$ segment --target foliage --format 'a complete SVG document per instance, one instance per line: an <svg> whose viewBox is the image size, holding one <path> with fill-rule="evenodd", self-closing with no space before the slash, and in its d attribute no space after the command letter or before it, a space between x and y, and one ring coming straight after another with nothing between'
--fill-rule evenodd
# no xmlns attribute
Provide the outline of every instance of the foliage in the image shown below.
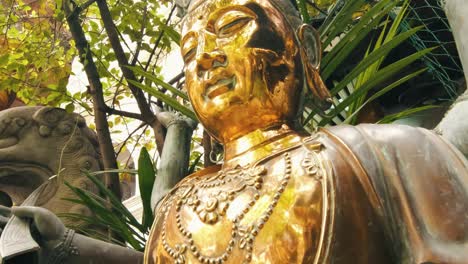
<svg viewBox="0 0 468 264"><path fill-rule="evenodd" d="M154 125L150 122L155 118L147 115L147 111L142 110L139 103L136 108L134 92L130 91L129 85L139 86L148 85L158 88L166 100L161 100L150 93L145 92L141 95L154 113L165 108L170 98L164 96L164 91L167 87L163 81L161 62L179 40L180 36L173 26L174 8L167 4L171 1L144 0L136 2L131 0L106 0L110 12L129 65L122 65L117 62L116 52L110 44L110 39L104 27L103 18L96 4L92 4L81 12L82 26L90 45L103 89L106 105L109 110L126 111L134 115L126 115L119 112L109 111L110 115L108 119L110 128L115 138L120 138L121 150L126 149L132 152L134 148L147 147L149 151L154 150L156 146L154 138L151 133ZM137 80L127 80L123 75L126 66L142 69L151 75L151 79L147 76L137 75ZM76 97L88 92L82 90L75 93ZM142 121L144 125L137 126L134 121ZM77 5L83 5L84 1L79 1ZM155 83L155 79L162 81Z"/></svg>
<svg viewBox="0 0 468 264"><path fill-rule="evenodd" d="M152 161L146 148L142 148L139 157L137 171L131 170L116 170L111 172L133 174L137 174L140 188L140 196L143 207L143 214L141 222L136 219L119 199L103 185L98 176L108 171L101 171L85 174L97 187L101 196L98 196L89 191L81 189L65 183L73 192L77 197L77 199L72 199L66 198L65 200L84 205L90 209L93 215L89 217L80 214L70 213L60 214L60 217L81 221L80 225L71 227L82 233L89 235L97 239L109 241L109 237L98 232L90 231L89 226L97 230L102 229L108 229L121 236L122 241L115 240L111 239L111 242L123 245L127 244L136 250L143 251L154 219L153 211L151 207L151 199L153 186L157 175L157 171L155 165ZM200 160L202 155L198 153L188 168L189 173L193 173Z"/></svg>
<svg viewBox="0 0 468 264"><path fill-rule="evenodd" d="M166 25L166 17L161 14L159 10L168 8L166 5L167 1L147 0L142 1L122 0L111 0L106 2L108 3L112 17L117 28L124 49L131 65L137 65L143 68L162 79L160 75L161 68L158 64L160 57L171 50L172 44L178 40L178 35L171 27ZM100 13L96 5L91 5L88 9L82 12L83 25L83 29L86 33L93 51L94 58L97 62L98 72L104 87L104 94L107 96L110 107L119 107L122 100L127 97L132 97L131 93L126 87L126 83L122 77L122 71L116 60L115 54L109 43L109 36L105 34L103 22L100 17Z"/></svg>
<svg viewBox="0 0 468 264"><path fill-rule="evenodd" d="M182 104L177 101L176 96L188 103L188 96L176 88L153 75L149 74L141 69L136 67L128 67L133 71L138 74L140 74L156 85L160 85L162 87L166 90L171 92L171 95L168 95L161 91L156 87L149 85L130 80L130 82L139 88L158 99L162 101L172 110L177 111L186 116L196 121L197 119L193 111L186 106ZM167 111L169 108L166 108Z"/></svg>
<svg viewBox="0 0 468 264"><path fill-rule="evenodd" d="M399 32L400 24L405 15L409 0L401 1L383 0L371 7L364 13L360 13L367 0L346 1L342 8L333 16L329 16L324 22L319 29L323 45L327 51L323 58L321 66L321 75L323 80L329 84L334 103L333 107L325 113L317 112L311 99L306 101L304 115L304 125L311 130L315 127L341 123L347 123L356 124L358 114L365 106L396 87L422 73L423 69L416 70L402 77L394 78L408 66L431 51L431 48L420 51L387 65L383 64L389 53L417 32L421 28L416 28L403 32ZM357 63L352 62L348 59L365 38L377 31L381 33L377 34L377 39L370 44L361 61ZM350 65L354 65L345 76L333 76L337 69L346 67ZM396 19L390 20L390 14L399 5L400 10ZM354 18L356 13L360 14L359 19ZM368 93L373 90L372 96Z"/></svg>
<svg viewBox="0 0 468 264"><path fill-rule="evenodd" d="M103 197L98 196L90 192L73 186L66 182L65 184L77 195L78 199L64 198L64 200L87 206L93 212L93 216L86 216L81 214L71 213L63 213L58 216L74 220L79 223L85 223L80 225L71 227L84 234L102 240L109 240L108 237L95 231L98 228L108 229L116 233L129 245L136 250L143 251L144 249L145 234L148 234L149 230L144 227L130 212L115 195L106 188L98 178L90 174L85 175L96 184ZM112 240L112 242L121 244L119 240ZM93 227L91 230L89 226Z"/></svg>
<svg viewBox="0 0 468 264"><path fill-rule="evenodd" d="M154 183L157 172L153 163L146 149L144 147L140 153L138 171L120 170L116 170L116 172L124 172L138 175L140 186L140 195L143 206L143 213L142 222L136 219L119 199L105 187L97 176L108 171L103 171L91 173L85 173L86 177L90 179L97 187L102 196L97 196L91 192L73 186L68 183L64 183L76 194L77 199L63 199L75 203L85 205L93 212L93 216L86 216L74 213L65 213L60 215L60 217L76 220L96 229L108 229L119 235L123 241L112 240L111 242L118 243L123 245L127 244L136 250L143 251L154 217L150 204L152 187ZM72 227L80 232L102 240L109 240L108 237L97 232L93 232L82 224Z"/></svg>
<svg viewBox="0 0 468 264"><path fill-rule="evenodd" d="M143 212L142 223L144 227L149 229L153 222L154 218L153 211L151 207L151 196L153 187L155 180L156 174L155 167L152 162L148 152L146 148L142 148L138 162L138 179L140 190L140 195L142 202L143 208Z"/></svg>
<svg viewBox="0 0 468 264"><path fill-rule="evenodd" d="M30 104L46 104L57 105L64 102L69 102L73 100L66 91L66 86L71 69L71 61L75 54L75 50L70 48L69 35L63 25L64 21L53 7L53 2L44 0L37 1L33 4L27 4L22 0L2 0L0 7L0 89L15 92L19 98Z"/></svg>
<svg viewBox="0 0 468 264"><path fill-rule="evenodd" d="M74 86L67 86L72 69L72 62L78 59L75 45L67 26L64 12L61 8L63 1L43 0L34 1L14 0L0 0L0 29L2 34L0 38L0 89L16 92L18 98L31 105L47 105L64 107L69 111L76 111L86 115L94 116L92 98L86 86L88 81L82 78L73 82ZM107 0L109 9L130 65L142 68L157 78L162 79L160 62L179 40L180 36L171 24L174 12L170 12L169 1L145 0L135 2L131 0ZM74 0L69 3L80 10L81 27L85 33L98 70L98 75L102 83L105 100L109 109L126 110L129 104L134 104L134 97L128 88L128 84L122 76L122 70L117 61L115 53L109 44L109 37L105 31L102 17L95 1L81 0ZM109 111L108 123L113 134L124 134L126 129L130 136L121 144L122 148L144 145L155 148L150 142L148 126L142 126L132 133L134 117L129 118ZM165 105L161 100L151 100L152 95L146 94L147 102L156 101L161 108ZM143 76L137 81L148 84L153 82Z"/></svg>

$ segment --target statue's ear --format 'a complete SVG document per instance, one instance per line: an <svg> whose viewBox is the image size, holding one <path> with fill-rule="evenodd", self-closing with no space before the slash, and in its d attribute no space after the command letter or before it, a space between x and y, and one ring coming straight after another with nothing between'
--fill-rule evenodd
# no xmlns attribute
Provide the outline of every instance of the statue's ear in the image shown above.
<svg viewBox="0 0 468 264"><path fill-rule="evenodd" d="M320 76L319 71L321 59L321 45L319 33L311 26L306 24L304 24L299 27L297 33L301 46L301 55L304 66L305 75L307 83L312 92L318 99L323 100L329 100L331 97L329 91L323 82Z"/></svg>

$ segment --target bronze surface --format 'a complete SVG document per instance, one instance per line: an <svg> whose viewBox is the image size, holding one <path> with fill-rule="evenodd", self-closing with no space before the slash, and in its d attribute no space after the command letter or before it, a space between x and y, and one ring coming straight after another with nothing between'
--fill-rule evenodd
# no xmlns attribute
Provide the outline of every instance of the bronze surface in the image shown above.
<svg viewBox="0 0 468 264"><path fill-rule="evenodd" d="M145 263L354 263L364 264L417 263L468 263L468 163L460 153L431 132L404 126L388 125L338 126L304 137L289 129L299 109L305 81L320 100L329 96L317 71L320 57L319 43L304 49L302 40L317 40L310 28L292 23L291 12L277 7L290 5L287 0L200 0L191 6L183 24L181 50L185 62L187 90L195 111L204 127L225 146L225 159L222 167L208 168L184 179L163 199L156 210L156 218L146 247Z"/></svg>
<svg viewBox="0 0 468 264"><path fill-rule="evenodd" d="M230 1L206 1L191 12L184 22L181 46L181 51L185 62L186 84L190 99L200 121L218 140L225 143L255 130L286 122L294 117L298 109L300 96L303 88L303 69L300 60L300 53L294 31L281 13L268 1L263 0L259 1L234 0Z"/></svg>
<svg viewBox="0 0 468 264"><path fill-rule="evenodd" d="M324 251L325 226L329 225L327 189L329 176L322 163L321 144L308 138L303 139L296 135L286 134L286 136L264 145L270 149L277 149L276 145L282 145L279 150L251 165L221 170L215 173L190 177L178 185L171 195L164 200L159 208L156 222L148 246L154 249L147 252L147 263L315 263L319 263L320 252Z"/></svg>

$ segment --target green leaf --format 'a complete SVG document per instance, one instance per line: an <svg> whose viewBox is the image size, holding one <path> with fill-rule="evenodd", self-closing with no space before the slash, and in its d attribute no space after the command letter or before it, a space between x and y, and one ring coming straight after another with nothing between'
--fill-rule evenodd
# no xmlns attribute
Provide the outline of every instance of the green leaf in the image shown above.
<svg viewBox="0 0 468 264"><path fill-rule="evenodd" d="M151 196L156 176L153 163L152 162L149 154L146 148L144 146L141 150L138 161L138 175L140 191L141 198L143 206L143 227L147 228L151 227L154 219L153 212L151 205Z"/></svg>
<svg viewBox="0 0 468 264"><path fill-rule="evenodd" d="M89 172L90 177L91 176L102 175L108 173L122 173L137 174L138 172L137 170L125 169L114 169L112 170L105 170L93 172Z"/></svg>
<svg viewBox="0 0 468 264"><path fill-rule="evenodd" d="M319 30L321 37L324 48L328 46L338 34L342 33L346 28L352 21L352 14L359 10L366 2L366 0L354 0L352 1L346 1L344 6L340 9L336 16L329 16L329 18L325 20Z"/></svg>
<svg viewBox="0 0 468 264"><path fill-rule="evenodd" d="M384 16L388 14L394 7L396 3L388 5L388 0L380 2L365 14L355 26L348 32L345 35L331 50L331 51L324 56L321 66L322 72L322 78L327 79L331 73L335 71L338 66L350 55L366 36L368 36L369 32L374 29ZM381 4L385 7L381 11Z"/></svg>
<svg viewBox="0 0 468 264"><path fill-rule="evenodd" d="M80 189L69 184L64 183L77 195L78 199L64 199L66 200L75 203L87 206L94 214L92 217L67 215L69 217L95 225L97 224L107 228L119 234L129 245L138 250L142 251L144 247L144 241L147 239L142 235L148 232L148 228L143 227L120 201L116 199L114 195L95 177L87 174L88 178L95 183L99 190L108 200L98 196L88 191Z"/></svg>
<svg viewBox="0 0 468 264"><path fill-rule="evenodd" d="M385 43L392 39L398 32L400 30L401 24L403 20L407 15L407 11L410 3L410 0L404 0L402 4L398 14L394 20L394 23L392 23L392 26L389 31L386 37L385 42Z"/></svg>
<svg viewBox="0 0 468 264"><path fill-rule="evenodd" d="M75 105L72 103L68 103L70 104L67 104L65 108L66 112L71 113L73 113L75 109Z"/></svg>
<svg viewBox="0 0 468 264"><path fill-rule="evenodd" d="M428 105L430 106L425 106L408 109L395 114L385 116L385 117L376 123L380 124L384 124L391 123L399 119L401 119L409 116L416 113L427 110L435 108L437 108L440 106Z"/></svg>
<svg viewBox="0 0 468 264"><path fill-rule="evenodd" d="M405 1L401 10L396 19L390 22L390 17L389 15L384 23L378 38L374 45L370 44L365 54L364 58L368 57L372 49L377 51L385 43L389 42L396 36L401 20L405 15L405 11L409 1ZM380 59L370 66L363 72L359 75L354 83L354 89L358 89L376 73L380 69L381 65L386 57L386 55L380 58ZM361 97L357 98L347 109L346 113L347 119L343 122L348 123L354 124L357 120L357 115L355 115L368 102L364 102L367 96L367 93L364 93ZM389 88L392 89L398 85L392 86L388 86L379 92L385 91ZM391 24L390 28L391 29L387 30L387 26ZM349 119L350 116L354 116L353 118ZM373 100L372 98L368 103Z"/></svg>
<svg viewBox="0 0 468 264"><path fill-rule="evenodd" d="M189 175L195 172L196 167L199 162L203 156L203 154L199 154L195 159L191 165L189 166L187 175Z"/></svg>
<svg viewBox="0 0 468 264"><path fill-rule="evenodd" d="M360 73L365 71L369 67L379 60L384 56L385 56L394 48L413 35L423 27L417 27L401 34L396 37L391 41L383 45L378 49L369 54L369 56L364 59L342 80L331 90L331 94L335 95L342 89L357 77Z"/></svg>
<svg viewBox="0 0 468 264"><path fill-rule="evenodd" d="M175 42L175 44L179 45L180 43L181 36L180 35L174 28L163 23L160 20L156 19L155 21L156 23L169 37L171 39Z"/></svg>
<svg viewBox="0 0 468 264"><path fill-rule="evenodd" d="M157 98L176 110L195 121L197 121L197 119L194 113L189 109L174 99L167 95L159 91L154 88L140 83L133 80L127 80L131 83L144 91Z"/></svg>
<svg viewBox="0 0 468 264"><path fill-rule="evenodd" d="M0 57L0 66L6 65L7 64L9 60L10 54L6 53L8 54L5 54L1 56Z"/></svg>
<svg viewBox="0 0 468 264"><path fill-rule="evenodd" d="M112 206L121 212L122 212L123 216L127 217L133 225L137 227L141 230L143 231L144 229L142 225L137 221L133 215L111 191L107 189L101 181L95 177L90 175L89 173L85 173L85 174L98 188L100 192L108 198Z"/></svg>
<svg viewBox="0 0 468 264"><path fill-rule="evenodd" d="M154 75L147 72L142 69L142 68L134 66L125 66L137 74L139 74L158 85L159 85L165 89L169 90L172 93L188 101L189 99L187 95L178 89L160 79Z"/></svg>
<svg viewBox="0 0 468 264"><path fill-rule="evenodd" d="M305 23L310 23L310 15L309 15L307 7L306 2L305 0L297 0L297 2L302 18Z"/></svg>
<svg viewBox="0 0 468 264"><path fill-rule="evenodd" d="M374 94L370 97L355 110L351 113L343 123L350 123L350 120L356 116L366 105L385 94L393 89L406 82L426 71L428 69L421 69L402 78L396 81L384 88L380 90Z"/></svg>
<svg viewBox="0 0 468 264"><path fill-rule="evenodd" d="M380 70L371 78L358 89L353 92L350 96L346 98L331 111L325 119L324 117L318 125L322 126L326 124L341 112L358 98L371 89L375 87L381 83L387 80L407 66L416 60L424 56L436 48L429 48L424 50L417 52L390 65Z"/></svg>

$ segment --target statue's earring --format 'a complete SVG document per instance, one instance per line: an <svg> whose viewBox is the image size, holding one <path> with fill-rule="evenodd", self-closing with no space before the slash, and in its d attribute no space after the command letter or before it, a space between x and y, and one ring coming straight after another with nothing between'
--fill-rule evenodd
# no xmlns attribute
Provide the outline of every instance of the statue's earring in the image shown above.
<svg viewBox="0 0 468 264"><path fill-rule="evenodd" d="M301 46L301 56L304 66L305 75L307 83L309 88L316 97L321 100L329 102L331 99L331 95L329 91L320 77L319 70L321 58L321 46L320 37L318 33L312 26L306 24L302 24L297 31L297 35L299 39Z"/></svg>

